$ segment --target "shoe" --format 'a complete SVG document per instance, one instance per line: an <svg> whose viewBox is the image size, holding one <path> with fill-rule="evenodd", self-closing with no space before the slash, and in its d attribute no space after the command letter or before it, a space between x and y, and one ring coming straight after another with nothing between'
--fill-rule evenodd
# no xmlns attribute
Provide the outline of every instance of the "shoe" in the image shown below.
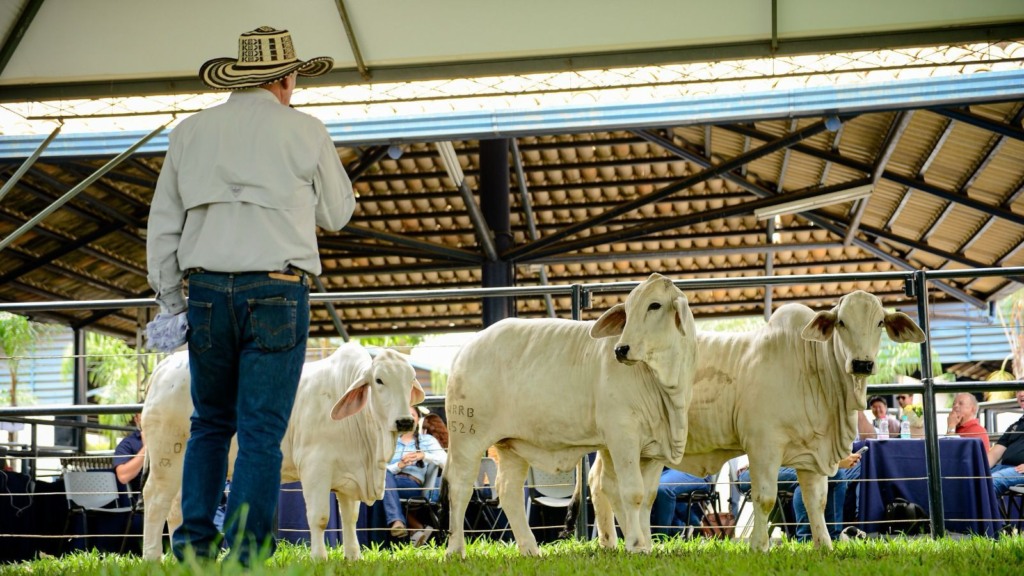
<svg viewBox="0 0 1024 576"><path fill-rule="evenodd" d="M843 542L853 540L861 540L867 538L867 533L854 526L849 526L840 533L839 540Z"/></svg>
<svg viewBox="0 0 1024 576"><path fill-rule="evenodd" d="M392 537L397 538L404 538L408 535L408 531L406 525L400 520L396 520L391 524L390 529L390 533Z"/></svg>
<svg viewBox="0 0 1024 576"><path fill-rule="evenodd" d="M423 546L430 538L435 529L428 526L421 530L414 532L410 538L411 544L415 547Z"/></svg>

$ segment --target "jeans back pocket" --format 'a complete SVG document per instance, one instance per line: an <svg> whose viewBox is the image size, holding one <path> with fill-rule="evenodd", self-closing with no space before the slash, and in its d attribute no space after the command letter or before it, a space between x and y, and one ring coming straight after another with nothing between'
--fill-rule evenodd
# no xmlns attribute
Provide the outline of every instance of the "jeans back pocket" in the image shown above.
<svg viewBox="0 0 1024 576"><path fill-rule="evenodd" d="M212 345L212 332L211 328L212 318L212 304L208 302L198 301L190 298L187 311L187 317L189 325L187 338L190 349L196 353L202 353L210 349Z"/></svg>
<svg viewBox="0 0 1024 576"><path fill-rule="evenodd" d="M267 352L282 351L294 347L297 343L297 302L280 297L265 299L252 299L248 301L253 337L260 349Z"/></svg>

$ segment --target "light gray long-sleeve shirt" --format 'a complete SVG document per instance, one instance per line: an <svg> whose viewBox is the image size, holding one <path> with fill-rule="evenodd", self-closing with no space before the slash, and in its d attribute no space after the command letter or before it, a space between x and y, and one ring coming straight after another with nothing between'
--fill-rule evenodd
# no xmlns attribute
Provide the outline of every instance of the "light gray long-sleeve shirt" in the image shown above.
<svg viewBox="0 0 1024 576"><path fill-rule="evenodd" d="M148 279L164 312L177 313L187 308L182 289L184 271L195 268L218 272L280 271L290 266L318 275L321 271L315 226L336 232L350 220L355 206L354 191L323 122L280 103L272 92L257 88L233 92L225 103L208 109L182 121L170 134L168 151L157 182L148 222L147 241Z"/></svg>

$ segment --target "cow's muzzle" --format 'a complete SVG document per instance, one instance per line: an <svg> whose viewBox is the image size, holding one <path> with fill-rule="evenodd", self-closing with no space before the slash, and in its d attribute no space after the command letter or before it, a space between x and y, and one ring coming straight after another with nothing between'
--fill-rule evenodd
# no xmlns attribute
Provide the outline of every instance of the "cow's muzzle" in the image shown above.
<svg viewBox="0 0 1024 576"><path fill-rule="evenodd" d="M852 370L855 375L872 375L874 368L874 362L869 360L852 360Z"/></svg>
<svg viewBox="0 0 1024 576"><path fill-rule="evenodd" d="M617 361L622 362L627 362L630 349L630 345L620 345L615 347L614 351L615 355Z"/></svg>
<svg viewBox="0 0 1024 576"><path fill-rule="evenodd" d="M397 431L401 433L412 431L414 426L414 421L412 417L403 417L399 418L395 421L396 425Z"/></svg>

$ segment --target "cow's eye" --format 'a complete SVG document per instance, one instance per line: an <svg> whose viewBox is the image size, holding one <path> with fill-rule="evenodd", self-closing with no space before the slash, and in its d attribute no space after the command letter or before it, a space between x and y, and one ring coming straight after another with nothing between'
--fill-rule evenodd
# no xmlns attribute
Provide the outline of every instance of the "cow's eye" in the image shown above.
<svg viewBox="0 0 1024 576"><path fill-rule="evenodd" d="M878 323L878 327L880 328L883 327L884 323L885 322L880 320Z"/></svg>
<svg viewBox="0 0 1024 576"><path fill-rule="evenodd" d="M844 321L840 320L837 322L837 326L841 328L845 327Z"/></svg>
<svg viewBox="0 0 1024 576"><path fill-rule="evenodd" d="M378 385L382 385L384 384L382 379L378 378L377 377L376 382Z"/></svg>
<svg viewBox="0 0 1024 576"><path fill-rule="evenodd" d="M648 310L651 311L660 309L662 306L662 304L658 302L654 302L649 305Z"/></svg>

